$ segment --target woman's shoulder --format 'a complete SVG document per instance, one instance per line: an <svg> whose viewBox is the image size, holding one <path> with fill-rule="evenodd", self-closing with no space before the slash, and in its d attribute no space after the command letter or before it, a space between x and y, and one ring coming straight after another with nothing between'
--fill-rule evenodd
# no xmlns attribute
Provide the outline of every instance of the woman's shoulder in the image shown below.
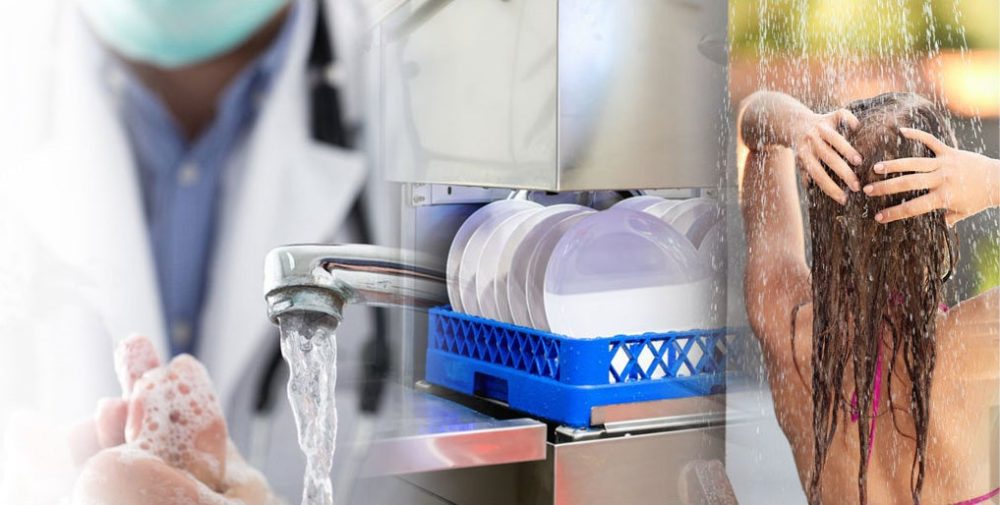
<svg viewBox="0 0 1000 505"><path fill-rule="evenodd" d="M1000 287L994 287L939 314L937 331L940 372L949 375L953 372L966 378L989 378L996 380L1000 375Z"/></svg>
<svg viewBox="0 0 1000 505"><path fill-rule="evenodd" d="M938 321L939 330L952 333L957 333L963 337L992 337L995 346L997 336L1000 335L1000 287L994 287L941 312Z"/></svg>

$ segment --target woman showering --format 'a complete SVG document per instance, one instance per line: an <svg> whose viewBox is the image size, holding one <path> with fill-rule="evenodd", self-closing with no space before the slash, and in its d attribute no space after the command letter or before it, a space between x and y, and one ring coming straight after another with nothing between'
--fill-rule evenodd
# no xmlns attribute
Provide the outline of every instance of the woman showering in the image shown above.
<svg viewBox="0 0 1000 505"><path fill-rule="evenodd" d="M741 109L740 136L749 151L743 176L741 201L748 247L745 288L748 319L761 345L779 423L791 445L800 479L811 504L874 503L970 504L987 502L1000 492L991 481L991 426L990 409L998 403L998 339L1000 335L1000 289L993 289L950 308L943 305L944 285L955 266L957 248L951 224L1000 203L1000 161L956 149L955 137L946 115L927 99L909 93L890 93L858 101L829 114L816 114L790 96L761 91L746 99ZM796 170L807 180L808 228L803 226ZM811 237L811 262L806 260L805 233Z"/></svg>

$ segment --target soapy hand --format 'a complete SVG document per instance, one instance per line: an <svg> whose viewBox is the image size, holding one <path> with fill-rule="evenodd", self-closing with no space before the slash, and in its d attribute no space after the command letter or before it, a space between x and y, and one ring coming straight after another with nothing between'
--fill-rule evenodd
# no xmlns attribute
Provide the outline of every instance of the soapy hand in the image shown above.
<svg viewBox="0 0 1000 505"><path fill-rule="evenodd" d="M123 342L116 352L116 370L124 392L123 399L102 401L92 429L82 429L86 433L94 433L89 447L101 450L86 461L74 491L74 504L128 505L139 503L154 505L192 504L199 505L263 505L276 502L263 477L244 462L229 440L222 412L206 370L199 362L188 356L181 356L162 367L151 343L146 338L134 337ZM78 450L78 458L86 453Z"/></svg>

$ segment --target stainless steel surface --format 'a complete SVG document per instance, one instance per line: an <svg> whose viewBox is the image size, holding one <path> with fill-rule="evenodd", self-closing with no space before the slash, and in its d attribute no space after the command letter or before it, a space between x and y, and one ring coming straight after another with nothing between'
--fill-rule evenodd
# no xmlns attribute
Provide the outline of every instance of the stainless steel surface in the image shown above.
<svg viewBox="0 0 1000 505"><path fill-rule="evenodd" d="M472 204L485 204L493 201L507 199L512 191L500 188L484 188L464 186L420 184L405 184L409 197L409 205L417 207L437 205Z"/></svg>
<svg viewBox="0 0 1000 505"><path fill-rule="evenodd" d="M530 479L534 468L532 463L484 467L409 475L401 477L416 487L440 497L448 503L455 505L535 505L522 499L525 479Z"/></svg>
<svg viewBox="0 0 1000 505"><path fill-rule="evenodd" d="M425 308L448 303L444 280L443 265L434 257L387 247L353 244L349 245L299 245L279 247L269 252L265 260L264 291L270 317L274 322L284 313L299 311L323 313L340 321L342 307L344 303Z"/></svg>
<svg viewBox="0 0 1000 505"><path fill-rule="evenodd" d="M730 493L713 493L730 488L722 464L725 460L724 425L716 414L725 409L723 396L716 396L605 407L593 410L599 419L616 428L611 431L597 427L586 430L557 429L546 445L546 459L533 462L424 473L404 476L406 480L451 503L462 505L504 505L651 504L732 505ZM463 403L502 417L505 411L492 402L458 396ZM650 423L658 422L657 430L649 433L643 419ZM707 478L716 481L707 489ZM565 436L575 431L580 437ZM428 387L433 392L441 388Z"/></svg>
<svg viewBox="0 0 1000 505"><path fill-rule="evenodd" d="M546 425L531 419L499 420L430 394L409 389L394 388L392 404L401 409L400 415L390 416L394 421L380 427L371 446L362 472L362 476L393 475L524 462L542 459L546 456Z"/></svg>
<svg viewBox="0 0 1000 505"><path fill-rule="evenodd" d="M364 478L359 480L356 485L356 498L352 505L455 505L451 502L443 499L426 490L422 489L407 481L403 477L391 476L372 478ZM503 505L510 505L509 502Z"/></svg>
<svg viewBox="0 0 1000 505"><path fill-rule="evenodd" d="M725 136L718 129L725 110L727 2L719 0L508 0L413 0L391 12L376 32L382 62L379 149L390 179L408 182L554 190L681 188L717 186Z"/></svg>
<svg viewBox="0 0 1000 505"><path fill-rule="evenodd" d="M561 445L552 448L551 503L558 505L655 504L680 504L691 503L685 484L685 474L693 463L704 460L724 460L724 428L716 427L707 429L692 429ZM542 486L540 491L547 491L546 486Z"/></svg>
<svg viewBox="0 0 1000 505"><path fill-rule="evenodd" d="M558 426L554 431L557 441L585 441L627 434L635 434L701 427L719 426L728 422L725 399L724 395L712 395L592 407L591 413L591 426L587 428L574 428L566 426Z"/></svg>
<svg viewBox="0 0 1000 505"><path fill-rule="evenodd" d="M723 395L713 395L607 406L593 408L591 416L592 425L604 427L605 432L610 434L629 433L656 430L666 430L686 427L722 425L726 420L726 404Z"/></svg>
<svg viewBox="0 0 1000 505"><path fill-rule="evenodd" d="M452 503L463 505L695 505L733 504L705 493L705 475L717 481L712 486L717 490L724 486L728 489L728 482L721 464L724 459L724 428L720 427L687 429L563 444L547 444L547 459L531 463L406 476L407 480Z"/></svg>

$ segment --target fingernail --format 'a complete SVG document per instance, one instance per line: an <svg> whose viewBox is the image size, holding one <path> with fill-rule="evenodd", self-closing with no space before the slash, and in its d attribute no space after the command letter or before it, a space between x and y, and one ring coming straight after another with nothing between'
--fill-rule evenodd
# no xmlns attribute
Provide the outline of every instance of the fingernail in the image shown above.
<svg viewBox="0 0 1000 505"><path fill-rule="evenodd" d="M857 192L861 190L860 185L859 183L855 181L850 183L850 188L851 186L852 191Z"/></svg>
<svg viewBox="0 0 1000 505"><path fill-rule="evenodd" d="M877 213L875 216L875 220L880 223L883 222L884 218L884 215L881 213Z"/></svg>
<svg viewBox="0 0 1000 505"><path fill-rule="evenodd" d="M863 189L863 190L866 194L870 194L873 190L873 186L871 185L866 185Z"/></svg>
<svg viewBox="0 0 1000 505"><path fill-rule="evenodd" d="M881 163L877 163L873 168L874 172L879 173L883 173L884 171L884 165Z"/></svg>
<svg viewBox="0 0 1000 505"><path fill-rule="evenodd" d="M844 196L840 196L838 199L838 201L842 206L847 204L847 198L845 194Z"/></svg>
<svg viewBox="0 0 1000 505"><path fill-rule="evenodd" d="M863 159L859 156L852 156L851 160L853 164L858 165L860 165L863 161Z"/></svg>

